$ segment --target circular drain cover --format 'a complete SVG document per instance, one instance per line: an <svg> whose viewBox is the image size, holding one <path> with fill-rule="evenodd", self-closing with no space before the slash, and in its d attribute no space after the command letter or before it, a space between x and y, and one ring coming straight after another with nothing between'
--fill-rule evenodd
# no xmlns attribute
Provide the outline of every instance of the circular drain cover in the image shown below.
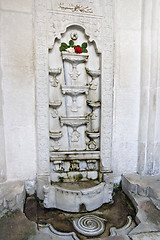
<svg viewBox="0 0 160 240"><path fill-rule="evenodd" d="M83 216L78 219L75 219L73 222L74 228L80 233L86 236L97 236L103 233L105 229L105 226L104 221L106 221L106 220L101 218L94 215L86 215L88 216Z"/></svg>

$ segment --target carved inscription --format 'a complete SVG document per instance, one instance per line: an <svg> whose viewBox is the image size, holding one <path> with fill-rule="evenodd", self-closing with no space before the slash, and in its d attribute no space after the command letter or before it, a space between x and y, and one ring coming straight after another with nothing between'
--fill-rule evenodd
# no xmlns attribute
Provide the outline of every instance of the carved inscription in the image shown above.
<svg viewBox="0 0 160 240"><path fill-rule="evenodd" d="M72 12L87 13L93 13L93 12L92 8L91 8L87 6L83 7L85 6L80 5L76 4L78 5L71 4L67 5L64 3L59 3L59 8L62 10L70 10Z"/></svg>

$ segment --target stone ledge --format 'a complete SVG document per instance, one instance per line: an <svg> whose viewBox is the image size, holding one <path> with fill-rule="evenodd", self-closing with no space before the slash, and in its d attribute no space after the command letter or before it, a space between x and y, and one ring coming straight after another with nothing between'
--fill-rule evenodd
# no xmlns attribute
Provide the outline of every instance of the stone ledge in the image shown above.
<svg viewBox="0 0 160 240"><path fill-rule="evenodd" d="M155 206L151 200L151 195L154 191L157 197L160 193L159 189L157 187L157 183L154 184L155 178L155 177L147 176L141 176L137 174L133 175L133 174L129 175L122 176L122 189L131 200L135 207L137 211L136 220L138 226L130 232L129 236L131 237L134 235L145 233L155 232L160 231L160 213L159 209Z"/></svg>

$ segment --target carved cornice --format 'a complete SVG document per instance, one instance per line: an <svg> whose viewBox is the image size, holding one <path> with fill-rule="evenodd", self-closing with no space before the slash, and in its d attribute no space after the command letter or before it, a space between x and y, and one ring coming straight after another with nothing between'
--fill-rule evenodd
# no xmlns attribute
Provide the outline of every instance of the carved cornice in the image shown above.
<svg viewBox="0 0 160 240"><path fill-rule="evenodd" d="M71 96L77 96L81 94L85 94L88 95L89 91L89 87L87 86L67 86L63 85L61 86L62 92L63 94L67 94Z"/></svg>
<svg viewBox="0 0 160 240"><path fill-rule="evenodd" d="M51 161L64 160L77 160L77 156L78 154L78 159L79 161L84 160L99 160L100 158L100 152L98 151L75 151L71 152L66 152L68 153L60 152L52 152L50 158Z"/></svg>
<svg viewBox="0 0 160 240"><path fill-rule="evenodd" d="M74 129L75 128L77 128L82 125L87 125L85 124L89 123L89 121L88 116L82 116L78 117L60 117L61 126L66 125L70 126Z"/></svg>

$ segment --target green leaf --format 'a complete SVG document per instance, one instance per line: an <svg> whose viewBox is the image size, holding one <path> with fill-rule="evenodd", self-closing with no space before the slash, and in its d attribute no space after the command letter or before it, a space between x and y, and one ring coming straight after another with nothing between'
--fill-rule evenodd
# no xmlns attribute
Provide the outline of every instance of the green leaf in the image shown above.
<svg viewBox="0 0 160 240"><path fill-rule="evenodd" d="M87 53L88 51L86 48L82 48L82 51L83 53Z"/></svg>
<svg viewBox="0 0 160 240"><path fill-rule="evenodd" d="M68 48L66 48L62 46L60 46L59 49L61 52L66 50Z"/></svg>
<svg viewBox="0 0 160 240"><path fill-rule="evenodd" d="M61 45L61 47L64 47L65 49L69 47L68 46L66 43L62 42Z"/></svg>
<svg viewBox="0 0 160 240"><path fill-rule="evenodd" d="M83 42L82 44L82 48L87 48L87 42Z"/></svg>
<svg viewBox="0 0 160 240"><path fill-rule="evenodd" d="M74 41L72 40L69 41L69 46L72 47L74 46Z"/></svg>

